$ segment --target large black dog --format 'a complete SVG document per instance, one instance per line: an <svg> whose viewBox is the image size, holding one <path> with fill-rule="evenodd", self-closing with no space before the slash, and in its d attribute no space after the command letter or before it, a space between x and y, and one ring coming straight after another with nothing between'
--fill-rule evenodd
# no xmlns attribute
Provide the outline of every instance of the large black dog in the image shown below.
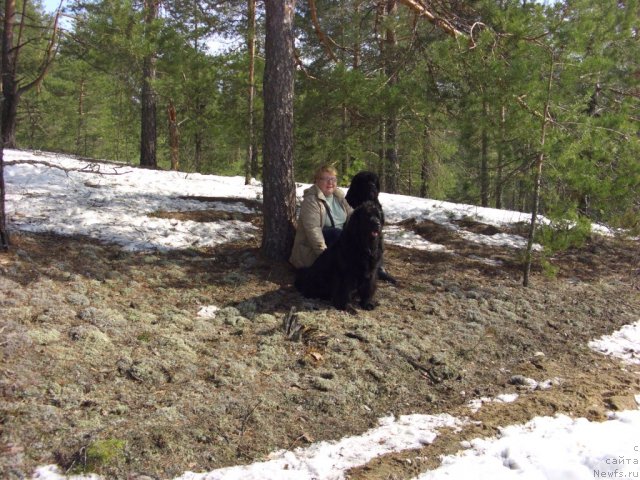
<svg viewBox="0 0 640 480"><path fill-rule="evenodd" d="M367 201L373 201L382 213L383 210L378 198L380 190L380 182L379 177L375 172L367 171L361 171L353 177L345 197L350 206L355 209L363 203ZM380 279L394 284L398 281L387 272L382 264L378 273ZM385 222L383 212L382 215L382 221L383 227Z"/></svg>
<svg viewBox="0 0 640 480"><path fill-rule="evenodd" d="M354 209L366 201L373 201L380 209L381 207L378 197L380 190L380 181L378 176L375 172L367 171L361 171L355 175L352 179L345 198L349 204Z"/></svg>
<svg viewBox="0 0 640 480"><path fill-rule="evenodd" d="M373 300L377 286L378 272L383 254L382 211L374 202L370 201L362 204L353 211L338 240L321 254L309 268L299 270L295 283L296 288L306 297L330 300L336 309L347 310L350 306L350 302L355 295L359 296L361 308L372 310L376 305Z"/></svg>

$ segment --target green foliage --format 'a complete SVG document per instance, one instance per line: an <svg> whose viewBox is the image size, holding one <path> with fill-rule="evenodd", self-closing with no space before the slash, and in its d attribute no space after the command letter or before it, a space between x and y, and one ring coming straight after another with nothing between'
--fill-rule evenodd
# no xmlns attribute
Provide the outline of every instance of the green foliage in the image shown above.
<svg viewBox="0 0 640 480"><path fill-rule="evenodd" d="M105 440L98 440L89 445L86 449L75 471L79 473L82 472L94 472L101 468L116 464L124 461L126 442L118 439L107 439Z"/></svg>
<svg viewBox="0 0 640 480"><path fill-rule="evenodd" d="M544 224L538 226L536 232L535 241L543 246L544 250L539 259L543 274L549 278L553 278L557 275L559 271L558 267L554 265L550 259L555 253L582 247L591 237L592 229L592 225L588 218L575 212L566 212L563 214L558 213L555 218Z"/></svg>
<svg viewBox="0 0 640 480"><path fill-rule="evenodd" d="M548 258L544 257L540 260L541 267L544 275L548 278L554 278L558 275L559 271L559 267L555 266Z"/></svg>
<svg viewBox="0 0 640 480"><path fill-rule="evenodd" d="M640 51L637 47L637 0L622 3L581 0L544 5L536 2L481 0L459 4L458 21L475 25L471 38L451 39L423 19L415 20L403 5L386 17L354 0L334 1L316 0L319 22L335 57L331 59L314 29L308 4L298 1L296 23L300 66L296 80L294 146L296 180L307 182L318 163L335 164L345 184L358 170L367 169L386 175L387 126L396 125L400 193L478 204L485 198L491 206L521 210L531 210L532 164L543 153L542 214L570 211L613 226L638 228L640 196L640 140L636 132L639 113L637 66L640 62ZM18 141L21 146L131 162L139 159L141 60L147 52L157 50L158 77L153 87L157 93L158 164L169 169L170 161L167 106L175 105L180 136L179 150L181 170L233 175L243 174L248 140L248 59L244 43L246 31L243 0L231 0L213 10L205 0L169 2L162 8L163 16L145 33L140 0L73 1L70 8L75 18L61 44L57 59L40 90L25 94L19 114ZM259 11L255 107L258 151L262 143L262 104L263 38ZM215 54L205 48L214 33L237 38L238 48ZM25 51L22 76L32 78L40 57L36 49ZM549 90L550 118L542 143L542 113ZM396 43L384 42L389 32L395 34ZM34 15L38 22L47 22L45 15ZM549 65L553 59L553 77L549 78Z"/></svg>
<svg viewBox="0 0 640 480"><path fill-rule="evenodd" d="M591 235L591 222L585 217L579 215L575 214L567 214L560 218L553 220L548 224L541 225L537 230L536 235L536 241L544 246L546 254L552 255L553 253L583 246Z"/></svg>
<svg viewBox="0 0 640 480"><path fill-rule="evenodd" d="M623 229L631 235L636 236L640 235L640 208L636 207L635 208L631 208L612 218L611 223L615 227Z"/></svg>

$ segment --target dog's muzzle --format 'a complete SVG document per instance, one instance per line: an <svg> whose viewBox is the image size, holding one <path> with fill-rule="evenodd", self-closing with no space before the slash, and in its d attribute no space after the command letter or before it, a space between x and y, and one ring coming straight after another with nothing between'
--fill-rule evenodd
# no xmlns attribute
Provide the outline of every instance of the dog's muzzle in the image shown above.
<svg viewBox="0 0 640 480"><path fill-rule="evenodd" d="M381 231L381 223L378 218L373 217L375 218L371 218L371 224L372 228L371 232L371 236L376 237L380 235Z"/></svg>

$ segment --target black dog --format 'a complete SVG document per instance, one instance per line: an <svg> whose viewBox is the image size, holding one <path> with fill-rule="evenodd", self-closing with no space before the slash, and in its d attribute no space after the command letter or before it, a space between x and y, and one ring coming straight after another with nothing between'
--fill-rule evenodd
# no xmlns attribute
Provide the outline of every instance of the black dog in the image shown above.
<svg viewBox="0 0 640 480"><path fill-rule="evenodd" d="M381 212L383 211L378 198L380 190L380 182L379 177L375 172L367 171L361 171L352 178L349 188L345 197L350 206L355 209L364 202L369 201L374 202ZM382 264L378 274L380 279L391 283L396 284L397 280L386 271ZM384 225L384 214L382 212L382 224Z"/></svg>
<svg viewBox="0 0 640 480"><path fill-rule="evenodd" d="M354 209L366 201L373 201L382 210L378 197L380 190L380 181L378 176L375 172L367 171L361 171L353 177L345 197L350 206Z"/></svg>
<svg viewBox="0 0 640 480"><path fill-rule="evenodd" d="M344 228L337 242L326 249L309 268L299 270L295 283L296 288L306 297L330 300L335 308L346 311L355 293L359 296L361 308L372 310L376 305L373 300L377 285L378 272L383 255L382 210L372 201L364 203L354 210Z"/></svg>

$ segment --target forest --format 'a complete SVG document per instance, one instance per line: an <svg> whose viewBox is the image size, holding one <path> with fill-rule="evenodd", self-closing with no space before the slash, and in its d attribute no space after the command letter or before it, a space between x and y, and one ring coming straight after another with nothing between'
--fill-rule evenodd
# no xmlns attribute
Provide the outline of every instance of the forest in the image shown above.
<svg viewBox="0 0 640 480"><path fill-rule="evenodd" d="M444 1L396 0L287 0L295 9L293 19L295 82L292 156L295 181L307 182L315 165L327 163L337 166L344 185L355 172L367 168L380 174L384 191L531 212L537 187L540 211L548 217L638 230L640 223L640 90L639 5L637 1L570 0L554 2L515 0ZM62 2L59 10L48 13L39 1L4 1L4 44L10 28L13 36L3 53L3 146L50 151L183 171L264 178L264 147L271 134L263 131L267 90L265 72L265 3L254 0L114 0ZM15 99L14 126L6 118Z"/></svg>
<svg viewBox="0 0 640 480"><path fill-rule="evenodd" d="M539 442L550 455L534 473L521 439L511 436L492 461L503 470L484 479L524 474L578 478L638 467L617 460L635 458L640 385L637 366L611 357L605 338L624 337L623 354L638 361L637 333L640 305L640 0L47 0L2 0L0 195L0 478L128 478L223 478L220 469L254 467L259 478L349 478L353 480L428 478L452 455L470 456L470 447L541 418L567 419L581 436L571 439L546 429ZM398 283L378 282L375 310L342 311L297 292L290 257L297 198L319 164L335 165L343 188L359 170L373 170L381 179L386 220L384 266ZM353 436L375 438L370 450L351 443L325 457L341 471L322 476L309 453ZM415 415L452 421L417 433L418 443L370 456L372 450L396 446ZM584 435L584 424L605 428L615 423L628 427L628 438L609 430L595 439ZM371 430L394 418L404 423L400 434L370 437ZM265 475L264 462L275 454L287 460L273 477ZM515 218L495 224L475 206L485 206ZM392 232L422 242L393 243ZM457 478L479 478L473 466Z"/></svg>

